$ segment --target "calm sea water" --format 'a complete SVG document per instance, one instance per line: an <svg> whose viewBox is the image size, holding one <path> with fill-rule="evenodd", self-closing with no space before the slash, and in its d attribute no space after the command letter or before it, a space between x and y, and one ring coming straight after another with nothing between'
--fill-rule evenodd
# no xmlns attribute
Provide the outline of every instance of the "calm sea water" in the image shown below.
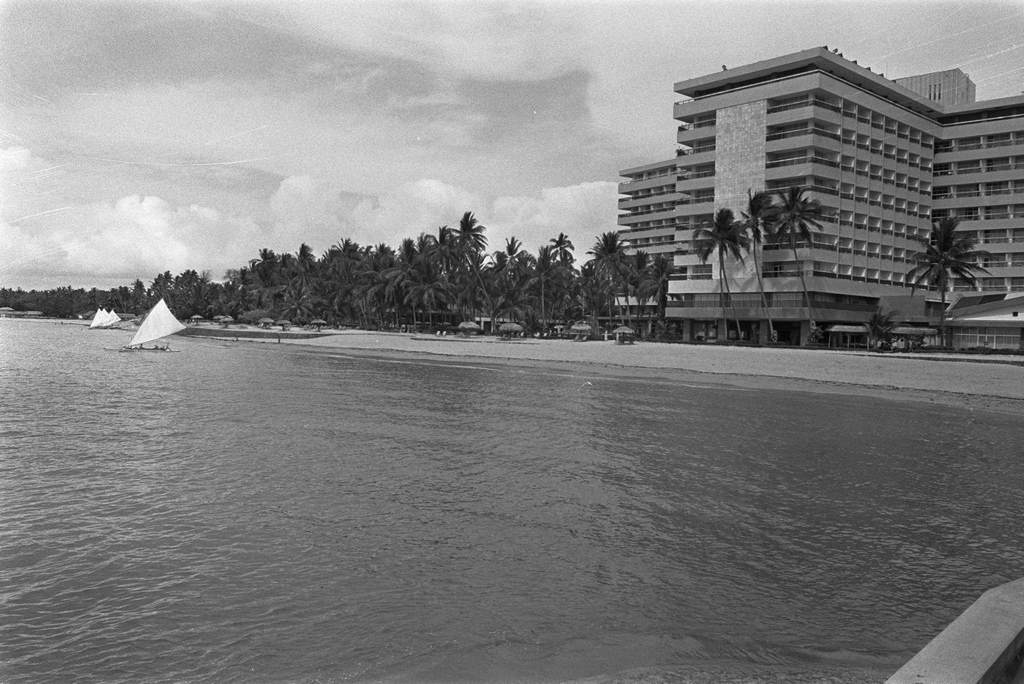
<svg viewBox="0 0 1024 684"><path fill-rule="evenodd" d="M176 339L177 353L116 354L129 334L47 322L0 321L0 679L7 681L354 681L557 680L605 675L643 666L869 667L890 673L988 587L1023 576L1024 427L1018 417L842 396L749 390L514 368L472 362L369 358L281 345Z"/></svg>

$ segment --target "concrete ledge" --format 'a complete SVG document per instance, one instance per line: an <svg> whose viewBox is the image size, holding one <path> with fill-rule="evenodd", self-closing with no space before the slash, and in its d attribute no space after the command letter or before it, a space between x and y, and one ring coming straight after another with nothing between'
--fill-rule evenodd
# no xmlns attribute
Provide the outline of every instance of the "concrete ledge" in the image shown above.
<svg viewBox="0 0 1024 684"><path fill-rule="evenodd" d="M891 677L886 684L990 684L1019 681L1024 650L1024 578L987 590L983 595Z"/></svg>

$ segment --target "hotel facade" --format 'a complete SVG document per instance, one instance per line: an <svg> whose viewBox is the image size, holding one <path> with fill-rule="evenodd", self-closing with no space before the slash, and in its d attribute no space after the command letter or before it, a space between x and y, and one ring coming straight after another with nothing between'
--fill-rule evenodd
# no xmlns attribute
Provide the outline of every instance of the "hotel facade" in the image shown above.
<svg viewBox="0 0 1024 684"><path fill-rule="evenodd" d="M825 48L816 48L675 83L677 146L673 157L621 171L618 230L628 249L672 256L674 265L666 317L684 340L721 339L720 278L717 257L702 263L693 250L694 229L711 222L716 210L729 207L740 219L750 191L774 191L800 185L822 204L821 231L799 246L796 258L788 245L765 244L758 252L769 311L762 304L752 257L725 264L731 296L729 317L740 319L740 338L767 341L769 315L781 342L804 344L811 333L800 280L801 271L810 294L813 319L822 330L864 323L881 306L903 324L934 325L939 315L939 294L912 296L908 274L934 219L950 216L960 219L959 230L977 237L979 248L992 253L982 264L989 273L979 275L979 292L961 282L953 283L947 302L966 294L1024 294L1024 95L975 103L974 84L958 69L892 80Z"/></svg>

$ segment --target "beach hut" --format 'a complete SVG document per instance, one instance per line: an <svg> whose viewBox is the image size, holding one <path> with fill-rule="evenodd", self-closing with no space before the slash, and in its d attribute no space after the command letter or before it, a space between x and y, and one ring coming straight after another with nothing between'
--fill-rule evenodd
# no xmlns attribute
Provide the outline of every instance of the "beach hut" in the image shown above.
<svg viewBox="0 0 1024 684"><path fill-rule="evenodd" d="M189 317L189 321L192 325L196 325L202 320L203 320L201 316L197 315L194 315Z"/></svg>
<svg viewBox="0 0 1024 684"><path fill-rule="evenodd" d="M916 349L920 349L924 344L926 336L933 339L937 336L938 332L935 328L908 326L897 326L892 329L891 334L896 337L898 346L894 345L894 349L900 351L912 351Z"/></svg>
<svg viewBox="0 0 1024 684"><path fill-rule="evenodd" d="M499 328L502 337L510 337L514 334L521 333L524 329L522 325L512 322L502 323Z"/></svg>
<svg viewBox="0 0 1024 684"><path fill-rule="evenodd" d="M592 329L588 323L580 321L570 327L570 330L574 335L573 341L585 341L590 336Z"/></svg>
<svg viewBox="0 0 1024 684"><path fill-rule="evenodd" d="M257 323L259 327L264 328L268 328L275 323L274 319L268 317L264 317L259 319Z"/></svg>
<svg viewBox="0 0 1024 684"><path fill-rule="evenodd" d="M284 319L274 321L273 325L280 325L283 331L287 331L292 324L290 320Z"/></svg>
<svg viewBox="0 0 1024 684"><path fill-rule="evenodd" d="M635 333L633 329L627 326L619 326L612 331L615 336L615 340L617 344L633 344L634 342Z"/></svg>
<svg viewBox="0 0 1024 684"><path fill-rule="evenodd" d="M318 318L311 321L309 325L316 328L318 332L323 326L329 324L325 319Z"/></svg>
<svg viewBox="0 0 1024 684"><path fill-rule="evenodd" d="M234 318L229 315L222 315L213 319L226 328L227 327L234 322Z"/></svg>
<svg viewBox="0 0 1024 684"><path fill-rule="evenodd" d="M863 347L867 346L867 339L869 332L868 326L864 324L833 324L827 329L828 335L828 347Z"/></svg>

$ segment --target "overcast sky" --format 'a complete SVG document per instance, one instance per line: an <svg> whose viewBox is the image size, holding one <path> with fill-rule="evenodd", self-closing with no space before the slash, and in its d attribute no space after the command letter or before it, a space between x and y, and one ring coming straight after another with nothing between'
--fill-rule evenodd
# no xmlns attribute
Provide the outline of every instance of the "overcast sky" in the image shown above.
<svg viewBox="0 0 1024 684"><path fill-rule="evenodd" d="M261 247L294 253L304 241L319 254L341 239L397 245L401 238L457 222L463 211L473 211L488 230L492 250L514 234L532 251L559 232L568 233L582 254L601 232L615 229L618 170L674 155L673 82L815 46L827 45L892 78L959 66L976 81L979 100L1024 92L1024 2L651 2L647 1L469 2L81 2L28 0L0 2L0 287L107 287L187 269L208 270L215 279L255 257Z"/></svg>

